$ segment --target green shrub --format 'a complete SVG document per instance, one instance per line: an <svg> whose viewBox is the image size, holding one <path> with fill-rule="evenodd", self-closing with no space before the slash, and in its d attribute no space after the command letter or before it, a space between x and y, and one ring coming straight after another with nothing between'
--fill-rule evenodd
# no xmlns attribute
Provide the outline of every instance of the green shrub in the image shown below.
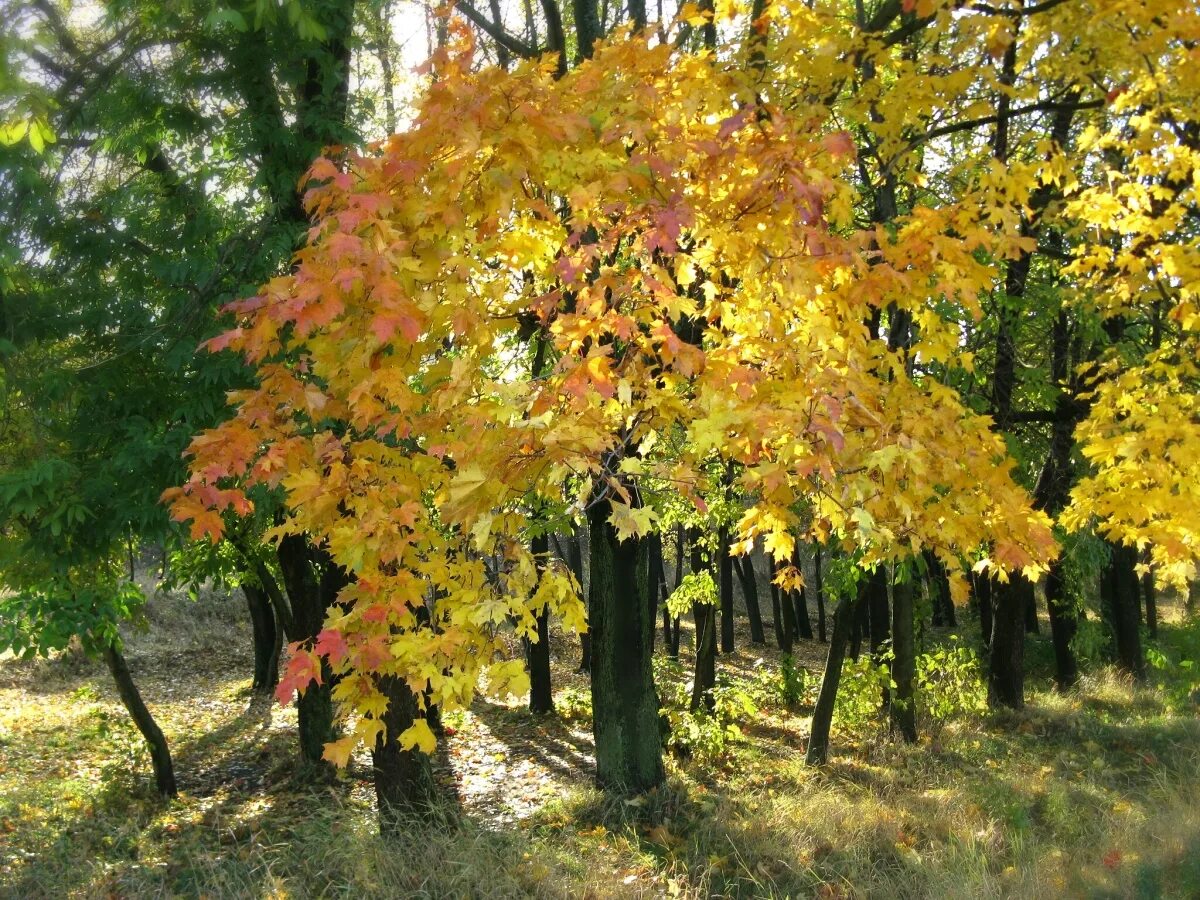
<svg viewBox="0 0 1200 900"><path fill-rule="evenodd" d="M918 657L916 667L915 699L924 729L934 738L949 720L956 717L973 715L986 711L986 692L980 662L974 651L962 645L957 636L950 636L950 642Z"/></svg>

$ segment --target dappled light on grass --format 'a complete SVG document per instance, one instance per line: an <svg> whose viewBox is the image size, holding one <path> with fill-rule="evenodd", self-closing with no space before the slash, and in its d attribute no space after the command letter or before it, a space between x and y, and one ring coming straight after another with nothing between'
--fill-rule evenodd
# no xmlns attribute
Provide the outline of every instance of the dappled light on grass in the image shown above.
<svg viewBox="0 0 1200 900"><path fill-rule="evenodd" d="M1039 689L1025 712L951 719L935 741L908 748L885 741L877 725L845 731L827 768L815 772L798 759L807 726L805 707L787 709L767 690L779 660L776 651L750 647L720 661L725 674L753 695L760 710L719 760L670 756L668 785L634 800L607 797L592 788L586 677L569 670L570 650L555 654L558 717L530 717L523 709L481 700L449 722L448 750L438 775L461 804L408 827L421 853L399 853L376 835L368 770L358 759L341 778L315 784L296 776L287 710L249 695L246 680L199 677L183 690L179 662L138 637L130 657L142 669L146 692L178 746L182 798L167 807L154 798L144 775L142 744L117 709L102 670L71 660L0 663L0 892L22 897L174 894L221 896L674 896L1138 896L1190 896L1200 887L1200 751L1200 724L1191 710L1173 707L1169 691L1138 689L1109 669L1098 670L1069 695ZM245 671L249 642L228 640L247 626L227 608L229 618L192 637L192 650L219 657L221 671ZM1174 625L1166 640L1188 642L1197 626Z"/></svg>

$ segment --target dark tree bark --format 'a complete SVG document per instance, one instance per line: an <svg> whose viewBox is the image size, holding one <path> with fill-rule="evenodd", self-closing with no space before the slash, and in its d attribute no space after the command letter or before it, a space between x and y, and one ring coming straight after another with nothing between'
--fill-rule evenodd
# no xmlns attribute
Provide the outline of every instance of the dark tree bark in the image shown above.
<svg viewBox="0 0 1200 900"><path fill-rule="evenodd" d="M869 581L860 583L859 590L859 602L855 603L854 614L850 625L849 652L852 659L857 661L862 651L862 642L864 634L869 635L870 622L869 621L870 605L865 599L868 587Z"/></svg>
<svg viewBox="0 0 1200 900"><path fill-rule="evenodd" d="M281 646L282 629L277 624L274 610L264 590L256 584L242 583L242 591L247 601L252 627L254 659L254 670L252 690L257 693L272 694L279 681L278 669Z"/></svg>
<svg viewBox="0 0 1200 900"><path fill-rule="evenodd" d="M1158 631L1157 595L1153 572L1150 568L1150 561L1148 551L1142 555L1142 561L1147 567L1146 573L1141 576L1140 581L1141 594L1145 609L1145 619L1148 635L1153 639L1157 639Z"/></svg>
<svg viewBox="0 0 1200 900"><path fill-rule="evenodd" d="M549 612L544 606L536 615L536 624L537 632L536 641L527 640L526 649L530 680L529 710L533 713L548 714L554 711L551 677L549 634ZM538 559L544 559L548 552L548 538L543 535L532 539L531 550Z"/></svg>
<svg viewBox="0 0 1200 900"><path fill-rule="evenodd" d="M1145 680L1145 660L1141 642L1137 576L1135 571L1136 559L1136 550L1127 546L1109 542L1110 559L1102 577L1105 582L1109 620L1114 633L1118 665L1140 683Z"/></svg>
<svg viewBox="0 0 1200 900"><path fill-rule="evenodd" d="M801 639L814 640L814 635L808 610L807 599L807 592L804 586L797 590L789 592L793 606L793 615L796 626L796 637Z"/></svg>
<svg viewBox="0 0 1200 900"><path fill-rule="evenodd" d="M834 618L825 670L813 715L810 736L805 758L806 766L822 766L827 763L830 730L853 616L856 604L853 595L841 599L834 611Z"/></svg>
<svg viewBox="0 0 1200 900"><path fill-rule="evenodd" d="M312 547L304 537L288 534L279 541L278 557L291 608L291 631L287 637L295 642L314 640L323 626L325 612L335 603L338 592L349 582L346 573L330 561L326 552ZM303 759L317 767L328 767L323 758L324 745L336 738L331 694L334 678L323 662L321 684L310 684L297 701L300 746Z"/></svg>
<svg viewBox="0 0 1200 900"><path fill-rule="evenodd" d="M592 57L595 42L603 36L599 16L597 0L572 0L577 44L576 64Z"/></svg>
<svg viewBox="0 0 1200 900"><path fill-rule="evenodd" d="M666 607L666 601L669 594L665 570L664 550L661 535L656 533L650 536L650 569L649 573L651 596L651 620L656 620L660 605L663 611L664 633L664 642L669 653L671 637L669 612ZM651 649L654 650L654 629L651 631Z"/></svg>
<svg viewBox="0 0 1200 900"><path fill-rule="evenodd" d="M1036 592L1032 590L1027 593L1025 611L1025 629L1028 634L1038 634L1040 629L1039 625Z"/></svg>
<svg viewBox="0 0 1200 900"><path fill-rule="evenodd" d="M1025 580L1016 575L1007 583L993 582L991 592L992 617L989 646L988 701L991 707L1004 706L1018 708L1023 706L1023 675L1025 594L1017 585ZM1020 310L1032 258L1031 254L1024 253L1007 263L1002 301L997 314L990 404L996 430L1002 432L1011 426L1016 379L1016 332L1021 320ZM993 155L1001 163L1008 162L1011 97L1008 91L1000 90L996 97L997 119L992 141ZM1003 57L999 80L1005 88L1015 83L1018 43L1015 33ZM1029 236L1028 221L1022 220L1020 233Z"/></svg>
<svg viewBox="0 0 1200 900"><path fill-rule="evenodd" d="M386 732L378 738L371 754L380 830L384 837L395 836L406 818L427 816L438 796L429 756L416 748L404 751L398 741L398 736L412 725L420 715L418 698L403 679L391 675L380 679L380 689L389 701L383 717Z"/></svg>
<svg viewBox="0 0 1200 900"><path fill-rule="evenodd" d="M977 604L979 616L982 642L985 649L990 649L993 623L993 607L994 581L986 574L976 574L972 576L973 592L973 597Z"/></svg>
<svg viewBox="0 0 1200 900"><path fill-rule="evenodd" d="M796 628L795 634L799 638L807 640L813 640L814 636L807 604L807 592L804 586L798 590L790 592L794 609L794 616ZM802 571L798 544L792 556L792 564L798 571Z"/></svg>
<svg viewBox="0 0 1200 900"><path fill-rule="evenodd" d="M923 555L927 574L927 583L932 604L932 622L934 626L957 627L956 613L950 593L948 575L944 566L934 551L926 550Z"/></svg>
<svg viewBox="0 0 1200 900"><path fill-rule="evenodd" d="M776 633L781 651L788 654L792 653L796 630L795 610L789 594L772 582L773 604L775 603Z"/></svg>
<svg viewBox="0 0 1200 900"><path fill-rule="evenodd" d="M693 685L689 708L694 712L703 707L711 710L714 705L713 690L715 684L716 632L716 608L711 604L697 603L692 608L695 630L695 655ZM703 565L700 547L700 531L693 529L689 535L691 547L691 570L695 573L701 571Z"/></svg>
<svg viewBox="0 0 1200 900"><path fill-rule="evenodd" d="M696 631L696 653L693 686L690 702L690 709L694 712L705 706L710 712L714 706L713 689L715 685L716 631L715 624L716 612L713 606L699 603L692 606Z"/></svg>
<svg viewBox="0 0 1200 900"><path fill-rule="evenodd" d="M596 503L589 509L592 628L592 698L598 786L606 790L625 793L642 793L663 783L665 776L662 759L658 700L653 680L650 632L655 626L649 615L645 541L632 540L620 541L608 520L609 510L607 503Z"/></svg>
<svg viewBox="0 0 1200 900"><path fill-rule="evenodd" d="M721 616L721 653L734 653L735 643L733 581L733 562L730 552L729 530L727 526L719 528L718 553L718 578Z"/></svg>
<svg viewBox="0 0 1200 900"><path fill-rule="evenodd" d="M814 544L814 561L815 591L818 621L818 639L822 642L827 642L825 598L823 586L823 569L822 550L820 544Z"/></svg>
<svg viewBox="0 0 1200 900"><path fill-rule="evenodd" d="M914 693L916 669L916 653L914 629L914 586L912 580L903 581L894 580L892 586L892 630L893 658L891 666L891 675L896 687L888 705L888 710L892 731L908 743L915 743L917 739L916 715Z"/></svg>
<svg viewBox="0 0 1200 900"><path fill-rule="evenodd" d="M566 561L580 587L584 594L584 601L589 610L589 624L590 622L590 599L585 577L583 561L582 542L578 527L574 526L572 535L564 538ZM580 634L581 648L581 655L577 672L590 672L591 662L591 638L590 629Z"/></svg>
<svg viewBox="0 0 1200 900"><path fill-rule="evenodd" d="M1024 707L1024 613L1028 602L1027 593L1033 590L1033 584L1015 573L1007 583L992 582L993 615L988 678L988 705L993 708L1004 707L1019 709Z"/></svg>
<svg viewBox="0 0 1200 900"><path fill-rule="evenodd" d="M1035 597L1032 584L1015 572L1010 582L995 585L989 663L989 703L994 706L1023 707L1023 673L1016 670L1023 665L1025 628L1037 628ZM1005 298L997 322L991 405L997 431L1006 431L1013 422L1013 401L1016 385L1016 332L1020 323L1033 253L1025 251L1007 264L1004 289ZM1056 408L1059 412L1050 453L1035 490L1034 507L1054 513L1062 490L1069 490L1069 439L1068 399L1062 391ZM1008 161L1011 96L1007 90L997 95L997 120L993 140L993 156L1002 163ZM1067 373L1067 333L1065 312L1060 312L1053 334L1051 368L1056 381L1065 388ZM1060 147L1066 146L1074 113L1073 103L1055 113L1050 132L1052 142ZM1014 37L1004 55L1000 77L1000 85L1011 86L1017 77L1018 41ZM1057 188L1050 184L1039 186L1028 203L1034 217L1040 215L1056 196ZM1037 239L1039 230L1033 219L1025 218L1020 225L1021 235ZM1055 644L1056 648L1070 649L1068 644ZM1064 616L1070 611L1059 607Z"/></svg>
<svg viewBox="0 0 1200 900"><path fill-rule="evenodd" d="M1077 617L1065 590L1062 575L1062 562L1057 558L1050 566L1046 578L1045 589L1055 660L1055 686L1062 692L1074 686L1078 680L1078 669L1071 643L1076 633L1078 625Z"/></svg>
<svg viewBox="0 0 1200 900"><path fill-rule="evenodd" d="M178 793L172 761L167 740L143 700L130 673L126 660L115 642L111 642L104 648L104 659L117 688L120 699L149 747L157 792L165 798L175 798Z"/></svg>
<svg viewBox="0 0 1200 900"><path fill-rule="evenodd" d="M888 591L888 570L880 564L869 576L866 586L866 602L869 607L869 636L870 648L873 656L878 656L890 636L890 617Z"/></svg>
<svg viewBox="0 0 1200 900"><path fill-rule="evenodd" d="M735 570L738 577L747 611L751 633L751 642L756 645L765 645L765 637L759 602L759 597L757 579L753 564L753 554L734 558Z"/></svg>
<svg viewBox="0 0 1200 900"><path fill-rule="evenodd" d="M779 587L772 581L769 586L772 605L772 620L775 637L779 649L785 653L791 653L792 641L790 631L786 628L783 619Z"/></svg>
<svg viewBox="0 0 1200 900"><path fill-rule="evenodd" d="M685 532L683 526L679 525L676 529L675 587L678 588L684 577L684 562ZM669 655L677 659L679 655L680 641L681 637L680 620L678 615L670 618L671 628L671 637L669 651Z"/></svg>

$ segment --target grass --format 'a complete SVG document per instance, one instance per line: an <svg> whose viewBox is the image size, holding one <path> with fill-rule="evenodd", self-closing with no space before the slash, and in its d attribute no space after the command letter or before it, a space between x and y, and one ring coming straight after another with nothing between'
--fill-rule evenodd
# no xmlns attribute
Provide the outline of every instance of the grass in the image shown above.
<svg viewBox="0 0 1200 900"><path fill-rule="evenodd" d="M744 651L721 662L759 707L719 753L669 759L669 785L634 802L610 799L589 787L590 744L585 678L570 672L575 652L560 635L555 640L561 718L534 720L518 709L483 702L452 721L455 730L440 775L461 797L461 810L446 810L389 844L376 835L368 771L360 758L334 784L314 785L296 774L292 713L249 696L249 630L237 607L211 596L196 604L156 599L151 634L132 640L129 655L142 688L172 741L183 795L169 806L151 796L145 753L98 667L70 656L36 663L0 661L0 895L16 897L623 897L1200 897L1200 733L1193 671L1180 663L1200 658L1200 628L1176 620L1163 628L1155 688L1135 688L1108 668L1092 668L1077 690L1063 696L1049 690L1040 638L1029 652L1036 664L1027 711L998 715L959 711L930 739L912 748L891 743L871 718L836 731L830 766L814 772L801 763L808 709L784 709L773 690L774 653ZM801 661L811 668L821 649L802 646Z"/></svg>

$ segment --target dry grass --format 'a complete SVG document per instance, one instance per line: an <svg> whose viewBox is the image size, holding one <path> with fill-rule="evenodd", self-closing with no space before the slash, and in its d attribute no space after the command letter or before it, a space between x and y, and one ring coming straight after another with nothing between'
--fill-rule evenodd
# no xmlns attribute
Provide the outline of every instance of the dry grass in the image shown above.
<svg viewBox="0 0 1200 900"><path fill-rule="evenodd" d="M295 775L291 712L253 701L248 692L249 636L241 605L208 595L196 602L160 599L151 605L151 634L131 641L131 665L174 746L183 794L178 802L163 806L148 793L145 755L98 667L69 655L46 663L0 662L0 895L16 897L515 897L1058 897L1200 897L1200 731L1186 669L1160 672L1164 690L1136 689L1107 669L1092 674L1069 696L1054 695L1035 677L1029 710L1021 714L957 719L933 743L896 747L874 729L840 732L831 764L821 773L804 768L800 756L807 719L768 703L727 757L715 763L670 760L670 786L633 804L608 799L587 786L590 746L580 710L566 721L534 721L518 710L484 704L457 720L444 777L459 787L465 808L418 824L397 843L376 837L367 772L361 761L334 785L312 786ZM1198 658L1199 629L1176 622L1166 628L1162 645L1171 659ZM559 688L579 694L586 679L573 673L575 648L556 636ZM727 670L749 672L760 652L744 652L722 661ZM1030 659L1044 667L1045 647L1035 642ZM820 648L805 645L806 659L819 659ZM464 790L475 779L491 789Z"/></svg>

